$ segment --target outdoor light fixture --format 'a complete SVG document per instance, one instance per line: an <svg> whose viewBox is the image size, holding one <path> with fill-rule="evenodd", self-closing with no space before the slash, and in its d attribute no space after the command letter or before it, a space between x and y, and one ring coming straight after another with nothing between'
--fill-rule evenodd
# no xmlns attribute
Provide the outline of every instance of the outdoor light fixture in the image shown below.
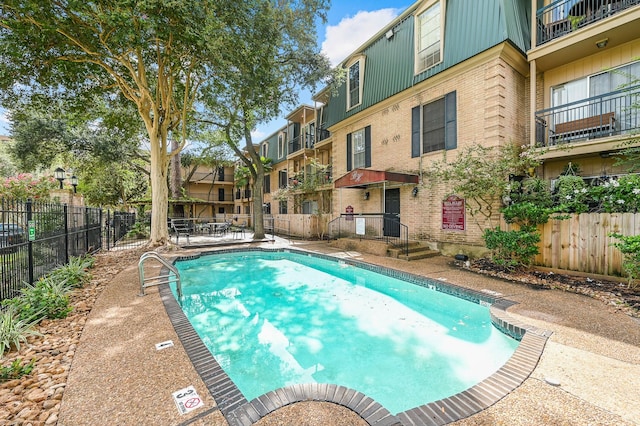
<svg viewBox="0 0 640 426"><path fill-rule="evenodd" d="M364 200L368 200L370 196L370 193L367 191L363 193L363 198Z"/></svg>
<svg viewBox="0 0 640 426"><path fill-rule="evenodd" d="M414 187L412 191L412 195L413 197L417 197L419 190L417 186L415 187Z"/></svg>
<svg viewBox="0 0 640 426"><path fill-rule="evenodd" d="M393 37L394 33L394 31L395 30L391 29L387 31L385 35L386 39L389 40Z"/></svg>
<svg viewBox="0 0 640 426"><path fill-rule="evenodd" d="M600 40L595 43L598 48L600 49L606 47L608 43L608 38L607 38Z"/></svg>
<svg viewBox="0 0 640 426"><path fill-rule="evenodd" d="M72 175L71 178L71 184L73 187L73 192L75 193L77 192L78 178L74 175Z"/></svg>
<svg viewBox="0 0 640 426"><path fill-rule="evenodd" d="M59 182L59 189L63 189L63 181L65 178L65 170L63 170L63 169L59 167L55 169L54 174L55 180L56 178Z"/></svg>

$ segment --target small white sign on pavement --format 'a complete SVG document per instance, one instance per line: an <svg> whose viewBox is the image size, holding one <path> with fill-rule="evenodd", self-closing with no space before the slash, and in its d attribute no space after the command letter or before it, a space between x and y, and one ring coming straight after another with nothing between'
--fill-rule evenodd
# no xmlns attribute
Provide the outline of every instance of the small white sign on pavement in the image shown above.
<svg viewBox="0 0 640 426"><path fill-rule="evenodd" d="M193 385L188 387L177 391L172 394L177 407L180 414L185 414L198 408L204 405L202 400L197 393Z"/></svg>
<svg viewBox="0 0 640 426"><path fill-rule="evenodd" d="M157 350L165 349L166 348L173 347L174 345L173 341L172 340L168 340L168 341L161 342L156 344L155 346Z"/></svg>

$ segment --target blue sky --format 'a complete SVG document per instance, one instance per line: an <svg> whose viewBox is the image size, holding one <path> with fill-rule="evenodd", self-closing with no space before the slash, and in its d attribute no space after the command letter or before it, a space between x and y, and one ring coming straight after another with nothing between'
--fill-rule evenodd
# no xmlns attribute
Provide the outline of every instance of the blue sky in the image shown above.
<svg viewBox="0 0 640 426"><path fill-rule="evenodd" d="M407 0L399 2L388 0L333 0L328 15L328 21L326 25L318 29L318 42L324 52L330 59L334 65L338 63L391 21L415 1ZM258 143L287 123L281 118L258 126L252 134L254 144ZM6 112L0 108L0 135L9 135ZM298 103L313 105L309 91L301 91ZM283 118L291 111L283 111Z"/></svg>

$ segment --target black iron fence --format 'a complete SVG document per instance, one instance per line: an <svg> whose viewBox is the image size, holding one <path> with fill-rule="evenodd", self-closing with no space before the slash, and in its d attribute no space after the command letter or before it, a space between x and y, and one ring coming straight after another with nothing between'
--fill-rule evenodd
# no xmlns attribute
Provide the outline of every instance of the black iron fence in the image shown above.
<svg viewBox="0 0 640 426"><path fill-rule="evenodd" d="M405 255L408 253L408 227L400 222L398 215L390 213L376 213L370 214L366 213L354 214L344 213L329 223L329 238L353 238L383 241L401 249Z"/></svg>
<svg viewBox="0 0 640 426"><path fill-rule="evenodd" d="M115 247L117 242L125 236L135 221L135 215L129 213L111 212L96 208L71 206L38 200L16 200L2 198L0 202L0 300L13 297L27 283L31 284L60 265L68 263L70 258L96 252L103 248L109 249Z"/></svg>

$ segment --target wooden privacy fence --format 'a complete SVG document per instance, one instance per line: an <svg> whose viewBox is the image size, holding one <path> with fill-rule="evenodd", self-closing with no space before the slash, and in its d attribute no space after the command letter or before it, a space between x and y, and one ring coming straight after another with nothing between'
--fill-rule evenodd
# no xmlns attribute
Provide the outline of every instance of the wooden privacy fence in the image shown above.
<svg viewBox="0 0 640 426"><path fill-rule="evenodd" d="M536 265L568 270L607 275L623 275L622 268L622 253L610 244L619 240L608 236L613 232L625 235L640 235L640 213L584 213L579 215L573 214L569 219L561 220L552 220L538 229L541 231L540 254L533 260Z"/></svg>

